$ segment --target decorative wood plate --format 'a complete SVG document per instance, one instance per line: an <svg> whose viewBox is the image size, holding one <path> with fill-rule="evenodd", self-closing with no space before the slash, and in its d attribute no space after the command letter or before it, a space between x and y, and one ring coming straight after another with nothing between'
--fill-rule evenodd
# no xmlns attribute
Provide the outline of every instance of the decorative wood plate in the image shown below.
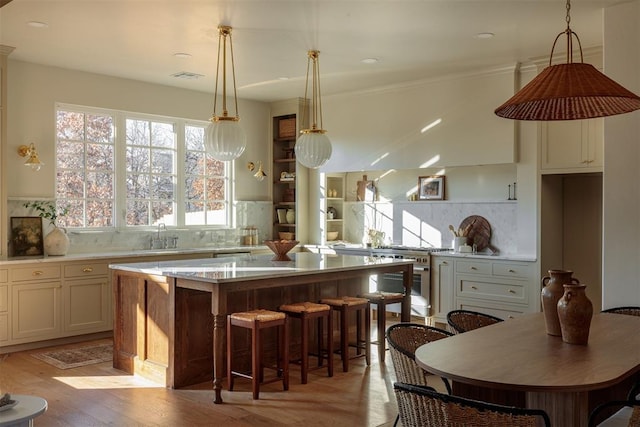
<svg viewBox="0 0 640 427"><path fill-rule="evenodd" d="M471 245L475 244L478 252L482 251L488 247L494 252L497 250L490 244L491 234L491 227L488 221L484 217L477 215L473 215L464 219L460 224L460 228L464 230L469 226L469 230L466 235L467 237L467 244Z"/></svg>

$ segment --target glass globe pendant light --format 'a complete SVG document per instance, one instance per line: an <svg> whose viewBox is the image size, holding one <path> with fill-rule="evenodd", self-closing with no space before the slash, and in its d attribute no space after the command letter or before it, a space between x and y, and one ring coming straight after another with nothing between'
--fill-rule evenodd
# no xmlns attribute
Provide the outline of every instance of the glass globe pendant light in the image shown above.
<svg viewBox="0 0 640 427"><path fill-rule="evenodd" d="M239 124L238 108L235 75L235 68L233 56L233 50L231 34L232 28L229 26L219 25L218 52L216 74L213 115L210 119L210 123L205 132L205 148L207 153L216 160L223 161L230 161L236 159L244 152L246 145L246 136ZM226 88L227 76L226 72L227 40L228 40L231 57L231 65L235 106L235 116L229 116L227 108L227 99ZM217 105L218 85L220 66L220 56L222 52L222 116L216 114Z"/></svg>
<svg viewBox="0 0 640 427"><path fill-rule="evenodd" d="M297 140L294 149L297 160L304 166L311 168L318 168L325 164L331 156L332 148L329 138L325 135L326 130L322 129L322 112L319 73L319 65L318 61L319 51L311 49L308 53L308 58L305 91L305 100L307 99L309 82L309 75L311 67L312 69L311 125L310 128L301 130L301 135ZM305 114L308 109L304 108Z"/></svg>

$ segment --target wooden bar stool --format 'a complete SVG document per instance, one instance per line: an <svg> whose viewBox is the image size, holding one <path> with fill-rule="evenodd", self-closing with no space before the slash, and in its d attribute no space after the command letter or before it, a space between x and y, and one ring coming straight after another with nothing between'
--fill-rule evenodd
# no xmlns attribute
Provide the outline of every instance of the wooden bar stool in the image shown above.
<svg viewBox="0 0 640 427"><path fill-rule="evenodd" d="M360 296L369 300L370 304L375 304L377 312L377 342L374 343L378 345L378 354L380 363L384 363L385 359L386 347L385 332L386 334L386 306L390 304L402 303L404 297L404 293L398 293L378 291L376 292L364 294Z"/></svg>
<svg viewBox="0 0 640 427"><path fill-rule="evenodd" d="M305 385L308 381L308 372L315 370L324 368L323 360L325 356L323 348L323 325L325 318L327 322L327 335L326 352L328 376L333 377L333 344L332 335L333 325L331 311L331 307L326 304L320 304L309 302L297 302L299 303L285 304L281 305L279 309L284 312L291 318L296 318L301 320L301 355L300 359L301 371L301 383ZM309 368L309 345L310 321L317 318L317 353L318 363L316 367Z"/></svg>
<svg viewBox="0 0 640 427"><path fill-rule="evenodd" d="M252 385L253 399L259 399L259 389L260 383L264 384L277 381L282 381L284 390L289 390L289 341L288 320L285 313L260 309L250 311L234 313L227 315L227 374L229 391L233 390L234 376L252 379ZM232 329L233 325L251 330L251 370L249 374L233 371L232 362L234 358L233 349L233 338ZM262 358L261 330L273 327L278 327L278 334L277 367L277 377L264 381L264 366Z"/></svg>
<svg viewBox="0 0 640 427"><path fill-rule="evenodd" d="M331 306L332 312L336 311L340 313L340 352L343 365L343 371L348 373L349 364L349 360L364 356L368 367L370 364L370 325L371 321L370 316L370 306L369 301L365 298L346 296L334 298L324 298L319 302ZM348 315L354 311L356 314L356 340L354 344L349 343L349 334ZM349 356L349 347L356 347L356 355L352 357ZM364 339L362 336L361 326L363 313L364 315ZM364 348L364 354L361 353Z"/></svg>

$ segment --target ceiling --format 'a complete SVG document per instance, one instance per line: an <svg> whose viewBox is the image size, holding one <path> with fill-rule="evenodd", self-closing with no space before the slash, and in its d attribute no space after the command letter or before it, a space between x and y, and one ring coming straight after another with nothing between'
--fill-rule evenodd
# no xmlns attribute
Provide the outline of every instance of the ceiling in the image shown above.
<svg viewBox="0 0 640 427"><path fill-rule="evenodd" d="M548 57L555 37L566 28L564 0L243 0L228 1L172 0L12 0L0 8L0 44L15 47L10 59L79 70L214 93L218 24L232 25L238 97L263 101L303 97L308 49L319 49L322 96L389 85L402 81L418 80L481 68L495 68L527 61L533 58ZM571 6L571 28L579 35L583 48L602 46L602 9L621 0L575 0ZM203 75L198 79L182 79L170 76L181 71ZM493 38L476 38L476 33L495 33ZM377 58L378 62L370 64L361 63L364 58ZM27 24L33 21L47 24L41 28ZM561 54L565 47L562 41L555 51ZM175 53L186 53L188 57L176 57Z"/></svg>

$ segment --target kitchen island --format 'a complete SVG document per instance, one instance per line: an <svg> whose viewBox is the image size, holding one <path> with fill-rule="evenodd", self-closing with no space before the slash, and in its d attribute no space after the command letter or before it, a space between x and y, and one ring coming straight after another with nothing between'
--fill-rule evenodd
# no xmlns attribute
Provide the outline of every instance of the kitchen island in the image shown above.
<svg viewBox="0 0 640 427"><path fill-rule="evenodd" d="M273 255L250 255L220 258L110 265L114 298L114 368L164 383L167 387L178 388L214 379L215 403L221 403L222 380L225 374L226 328L226 314L258 308L275 309L281 304L299 301L316 301L322 298L357 294L369 290L369 278L373 275L402 271L406 295L402 305L401 320L410 321L410 291L413 280L413 260L320 254L302 252L289 255L292 261L272 261ZM246 352L240 348L239 359L246 358Z"/></svg>

